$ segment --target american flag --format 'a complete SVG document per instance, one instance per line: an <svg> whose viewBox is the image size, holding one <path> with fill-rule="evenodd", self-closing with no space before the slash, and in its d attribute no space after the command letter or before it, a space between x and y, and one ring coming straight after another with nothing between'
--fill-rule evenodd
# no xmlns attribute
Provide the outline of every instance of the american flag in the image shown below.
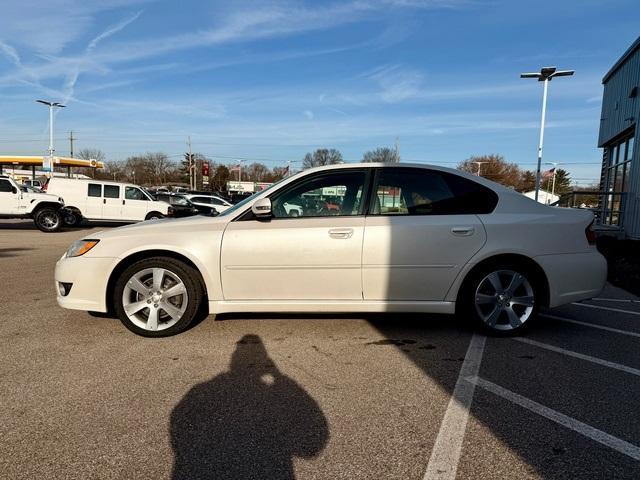
<svg viewBox="0 0 640 480"><path fill-rule="evenodd" d="M546 180L552 178L555 171L555 167L543 172L542 175L542 179Z"/></svg>

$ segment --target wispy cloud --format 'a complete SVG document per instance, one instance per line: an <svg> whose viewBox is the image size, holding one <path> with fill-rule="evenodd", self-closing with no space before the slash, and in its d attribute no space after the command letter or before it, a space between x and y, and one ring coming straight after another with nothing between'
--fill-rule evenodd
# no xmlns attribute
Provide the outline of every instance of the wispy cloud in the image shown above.
<svg viewBox="0 0 640 480"><path fill-rule="evenodd" d="M97 46L100 42L121 31L138 18L143 12L139 11L110 26L90 41L84 52L84 60L89 59ZM64 88L64 97L63 102L68 102L73 96L76 84L81 73L80 64L76 64L76 66L72 73L68 75Z"/></svg>
<svg viewBox="0 0 640 480"><path fill-rule="evenodd" d="M379 93L381 99L388 103L396 103L419 96L424 89L423 84L423 75L419 72L413 69L404 68L398 65L389 65L378 68L366 76L377 83L381 90Z"/></svg>
<svg viewBox="0 0 640 480"><path fill-rule="evenodd" d="M17 66L21 66L21 60L19 55L16 49L10 45L0 40L0 52L10 60L13 64Z"/></svg>
<svg viewBox="0 0 640 480"><path fill-rule="evenodd" d="M50 54L58 54L71 43L82 37L91 27L97 14L118 8L143 3L150 0L3 0L0 18L0 31L5 39L15 39L19 47L25 47L36 52Z"/></svg>
<svg viewBox="0 0 640 480"><path fill-rule="evenodd" d="M412 1L394 0L354 0L345 2L335 2L328 5L309 7L298 5L271 3L261 4L260 8L251 7L232 10L221 16L216 25L210 28L188 33L183 33L119 44L102 52L99 58L106 63L127 62L177 51L219 45L227 43L254 41L260 39L279 37L294 34L335 28L374 17L392 7L400 9L450 8L455 5L461 5L469 2L453 0Z"/></svg>

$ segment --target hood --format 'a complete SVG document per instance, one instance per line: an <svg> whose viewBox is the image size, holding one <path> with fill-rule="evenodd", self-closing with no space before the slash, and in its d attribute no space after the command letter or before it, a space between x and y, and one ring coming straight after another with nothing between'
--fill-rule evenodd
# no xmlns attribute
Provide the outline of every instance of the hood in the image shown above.
<svg viewBox="0 0 640 480"><path fill-rule="evenodd" d="M22 196L23 200L29 200L48 201L64 203L63 199L59 196L42 192L43 193L29 192L22 192Z"/></svg>
<svg viewBox="0 0 640 480"><path fill-rule="evenodd" d="M223 228L230 219L226 217L193 216L182 218L167 218L156 220L147 220L142 222L101 231L91 234L91 238L102 239L141 235L162 235L168 232L174 233L178 232L183 233L193 232L193 234L207 230L219 230Z"/></svg>

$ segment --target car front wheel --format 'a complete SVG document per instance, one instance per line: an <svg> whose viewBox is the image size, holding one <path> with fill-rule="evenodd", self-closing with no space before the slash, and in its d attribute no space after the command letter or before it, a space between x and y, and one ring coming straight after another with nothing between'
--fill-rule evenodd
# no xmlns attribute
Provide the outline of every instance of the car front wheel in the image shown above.
<svg viewBox="0 0 640 480"><path fill-rule="evenodd" d="M513 265L487 268L475 273L467 284L462 298L464 315L472 318L475 324L488 334L498 336L517 335L525 329L537 315L539 294L534 275L525 268Z"/></svg>
<svg viewBox="0 0 640 480"><path fill-rule="evenodd" d="M165 337L175 335L187 329L196 316L203 298L203 289L196 273L193 268L175 259L163 257L155 257L136 262L124 270L116 282L113 300L116 314L127 328L136 334L147 337Z"/></svg>
<svg viewBox="0 0 640 480"><path fill-rule="evenodd" d="M40 230L47 233L54 232L60 229L63 223L63 219L60 211L50 207L44 207L37 211L33 217L36 227Z"/></svg>

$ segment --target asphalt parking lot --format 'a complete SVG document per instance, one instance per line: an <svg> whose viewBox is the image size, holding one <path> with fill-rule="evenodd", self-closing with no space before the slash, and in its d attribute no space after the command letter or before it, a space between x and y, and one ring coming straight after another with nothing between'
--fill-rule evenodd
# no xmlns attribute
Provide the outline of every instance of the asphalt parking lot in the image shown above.
<svg viewBox="0 0 640 480"><path fill-rule="evenodd" d="M56 305L52 279L55 262L71 242L93 230L69 230L55 234L40 233L29 222L3 222L0 226L1 311L0 414L0 478L115 478L184 479L207 478L277 479L568 478L640 478L640 303L628 293L609 286L598 300L547 311L526 337L509 339L486 338L474 333L454 317L417 315L281 316L228 315L216 320L212 316L178 337L152 340L134 336L119 321L61 309Z"/></svg>

